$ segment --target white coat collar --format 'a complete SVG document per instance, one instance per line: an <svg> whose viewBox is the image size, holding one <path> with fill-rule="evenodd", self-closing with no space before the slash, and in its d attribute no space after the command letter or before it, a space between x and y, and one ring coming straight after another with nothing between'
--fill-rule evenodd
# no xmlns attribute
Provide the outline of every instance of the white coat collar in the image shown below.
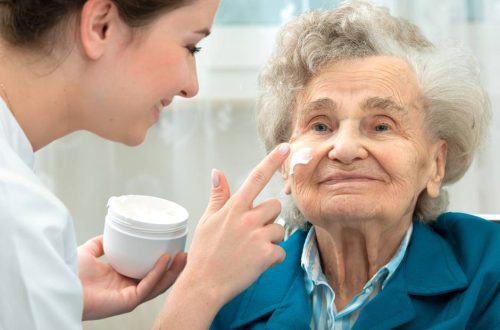
<svg viewBox="0 0 500 330"><path fill-rule="evenodd" d="M32 169L34 168L34 153L31 144L26 135L13 115L7 106L6 102L0 97L0 138L5 140L6 142L21 159Z"/></svg>

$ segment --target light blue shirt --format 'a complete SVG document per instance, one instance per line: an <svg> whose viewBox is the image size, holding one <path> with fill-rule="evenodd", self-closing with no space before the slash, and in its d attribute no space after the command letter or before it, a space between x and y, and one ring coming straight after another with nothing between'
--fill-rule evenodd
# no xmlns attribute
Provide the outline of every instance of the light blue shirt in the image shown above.
<svg viewBox="0 0 500 330"><path fill-rule="evenodd" d="M378 270L374 276L366 283L362 291L357 295L353 299L343 310L337 312L335 304L335 293L329 284L322 270L321 264L314 227L311 227L305 240L301 260L301 265L305 272L304 278L306 291L309 295L312 310L311 329L351 329L356 321L360 312L366 304L376 296L384 287L394 273L404 257L412 232L413 227L411 224L401 244L393 257L388 263Z"/></svg>
<svg viewBox="0 0 500 330"><path fill-rule="evenodd" d="M29 140L4 102L0 98L0 268L0 330L21 329L50 330L54 329L77 330L82 329L83 294L77 271L77 249L72 220L66 207L42 184L33 171L34 153Z"/></svg>

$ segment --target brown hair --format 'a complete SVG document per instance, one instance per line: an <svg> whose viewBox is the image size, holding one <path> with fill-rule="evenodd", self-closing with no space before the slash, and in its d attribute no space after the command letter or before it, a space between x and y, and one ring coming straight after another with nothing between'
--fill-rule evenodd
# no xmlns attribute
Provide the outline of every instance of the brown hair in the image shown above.
<svg viewBox="0 0 500 330"><path fill-rule="evenodd" d="M0 0L0 32L3 39L13 46L27 48L42 48L49 45L60 36L58 33L62 25L71 17L78 14L87 0ZM159 14L187 5L195 0L113 0L124 22L133 27L144 26L156 18Z"/></svg>

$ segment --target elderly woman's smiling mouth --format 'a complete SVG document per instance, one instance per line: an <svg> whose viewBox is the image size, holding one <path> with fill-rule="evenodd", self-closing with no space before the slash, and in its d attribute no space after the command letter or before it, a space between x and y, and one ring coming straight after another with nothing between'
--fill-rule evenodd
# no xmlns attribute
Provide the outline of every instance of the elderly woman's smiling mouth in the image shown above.
<svg viewBox="0 0 500 330"><path fill-rule="evenodd" d="M320 180L319 185L336 185L346 183L346 184L367 183L372 183L375 181L382 181L382 179L378 177L372 175L368 175L361 172L338 171L330 175L325 178Z"/></svg>

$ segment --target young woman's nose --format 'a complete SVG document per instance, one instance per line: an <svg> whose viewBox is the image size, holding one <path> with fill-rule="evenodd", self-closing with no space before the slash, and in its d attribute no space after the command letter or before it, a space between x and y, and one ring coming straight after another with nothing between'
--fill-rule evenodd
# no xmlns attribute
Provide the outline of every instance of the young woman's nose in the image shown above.
<svg viewBox="0 0 500 330"><path fill-rule="evenodd" d="M348 124L340 126L336 134L330 137L328 141L330 149L327 156L332 160L335 160L345 164L350 164L357 160L363 160L369 155L362 142L362 137L356 125L346 125Z"/></svg>
<svg viewBox="0 0 500 330"><path fill-rule="evenodd" d="M195 96L198 92L199 90L199 86L196 67L194 65L193 67L189 72L187 78L183 87L179 92L178 95L186 98L190 98Z"/></svg>

